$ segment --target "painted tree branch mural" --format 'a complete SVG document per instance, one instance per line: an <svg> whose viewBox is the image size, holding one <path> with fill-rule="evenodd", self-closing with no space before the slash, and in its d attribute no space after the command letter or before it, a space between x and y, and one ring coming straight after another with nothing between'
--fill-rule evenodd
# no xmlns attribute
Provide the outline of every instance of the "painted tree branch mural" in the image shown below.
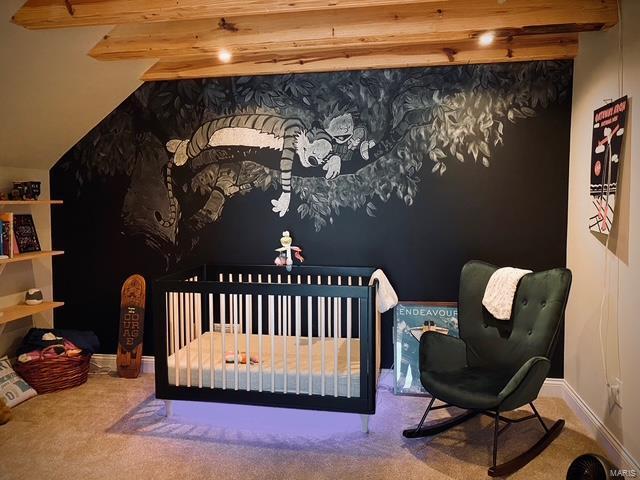
<svg viewBox="0 0 640 480"><path fill-rule="evenodd" d="M126 230L146 236L148 245L171 253L169 246L198 241L198 232L223 216L226 203L256 190L271 192L273 215L292 215L312 223L317 231L338 220L342 209L353 209L375 217L377 206L396 198L410 207L418 193L420 178L430 173L444 179L451 162L474 162L490 168L494 150L504 142L505 126L536 115L537 111L563 99L570 93L571 69L567 62L533 62L513 64L374 71L149 83L141 87L80 142L66 157L62 167L74 168L79 185L112 175L131 178L121 213Z"/></svg>

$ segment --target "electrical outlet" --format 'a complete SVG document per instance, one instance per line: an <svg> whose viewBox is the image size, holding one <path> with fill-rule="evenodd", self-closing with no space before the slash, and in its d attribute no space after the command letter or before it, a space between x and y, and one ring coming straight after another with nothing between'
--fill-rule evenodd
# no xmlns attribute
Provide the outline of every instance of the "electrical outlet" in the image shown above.
<svg viewBox="0 0 640 480"><path fill-rule="evenodd" d="M611 396L612 402L618 406L618 407L622 408L621 400L621 396L622 382L619 378L616 378L614 382L610 386Z"/></svg>

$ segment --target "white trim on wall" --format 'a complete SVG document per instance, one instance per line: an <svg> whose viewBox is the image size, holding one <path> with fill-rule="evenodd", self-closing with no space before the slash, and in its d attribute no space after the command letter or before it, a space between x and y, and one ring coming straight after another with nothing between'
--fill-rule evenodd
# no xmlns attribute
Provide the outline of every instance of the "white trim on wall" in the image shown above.
<svg viewBox="0 0 640 480"><path fill-rule="evenodd" d="M634 469L640 476L640 464L631 454L603 422L582 398L578 394L570 384L563 380L564 384L563 393L562 397L571 410L576 414L587 428L589 433L604 450L611 461L620 468L625 469Z"/></svg>
<svg viewBox="0 0 640 480"><path fill-rule="evenodd" d="M633 469L640 473L640 465L624 446L578 394L564 379L548 378L542 387L541 394L543 396L563 399L567 405L578 417L586 427L589 434L603 449L611 461L620 468ZM93 354L92 363L101 368L107 368L116 371L116 354ZM154 357L148 356L143 356L142 363L142 373L154 373ZM391 370L383 369L380 377L384 379Z"/></svg>
<svg viewBox="0 0 640 480"><path fill-rule="evenodd" d="M116 354L94 354L91 359L93 364L100 368L108 368L113 371L116 371L117 368L116 363ZM155 358L151 356L143 356L142 361L142 373L154 373L155 369Z"/></svg>

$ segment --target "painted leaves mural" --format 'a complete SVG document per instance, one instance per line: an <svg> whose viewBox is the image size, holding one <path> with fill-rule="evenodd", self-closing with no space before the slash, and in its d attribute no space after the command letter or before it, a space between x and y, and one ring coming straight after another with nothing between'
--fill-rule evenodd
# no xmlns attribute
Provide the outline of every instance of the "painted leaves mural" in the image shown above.
<svg viewBox="0 0 640 480"><path fill-rule="evenodd" d="M374 217L379 203L394 201L411 206L417 194L421 177L435 175L445 181L450 162L478 163L490 169L493 152L503 144L506 123L523 121L569 94L572 64L565 62L530 62L510 64L218 79L147 83L142 86L66 155L59 166L74 172L81 186L97 177L124 176L131 178L122 206L122 221L126 232L144 235L147 244L167 256L197 244L201 231L222 217L229 202L259 190L269 193L270 211L274 218L292 216L312 224L317 231L340 220L341 210L352 209Z"/></svg>

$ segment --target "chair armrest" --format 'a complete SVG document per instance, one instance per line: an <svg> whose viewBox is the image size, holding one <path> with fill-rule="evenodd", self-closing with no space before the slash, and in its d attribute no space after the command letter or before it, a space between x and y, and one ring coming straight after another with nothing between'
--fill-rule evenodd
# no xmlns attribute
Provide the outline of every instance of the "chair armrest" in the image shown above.
<svg viewBox="0 0 640 480"><path fill-rule="evenodd" d="M502 400L500 409L504 411L513 410L529 403L536 399L550 369L550 362L548 358L540 356L536 356L531 358L520 367L500 393L499 396Z"/></svg>
<svg viewBox="0 0 640 480"><path fill-rule="evenodd" d="M429 369L443 371L457 370L466 366L466 345L464 341L458 338L436 332L430 331L423 334L420 339L419 360L419 368L421 372Z"/></svg>

